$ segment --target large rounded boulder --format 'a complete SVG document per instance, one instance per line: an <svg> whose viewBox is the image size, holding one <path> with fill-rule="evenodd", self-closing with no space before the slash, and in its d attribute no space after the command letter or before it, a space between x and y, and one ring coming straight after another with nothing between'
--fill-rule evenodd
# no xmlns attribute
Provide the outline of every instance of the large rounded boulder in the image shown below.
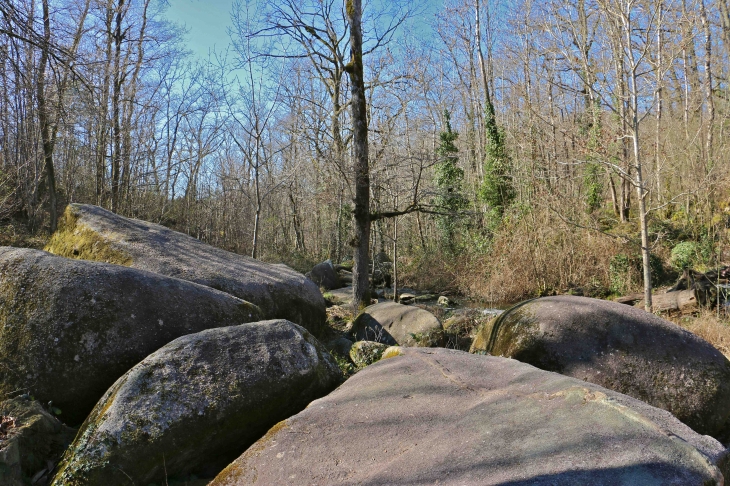
<svg viewBox="0 0 730 486"><path fill-rule="evenodd" d="M266 318L283 318L299 324L316 334L321 332L325 323L325 302L317 285L303 275L284 265L267 263L210 246L194 238L157 224L126 218L96 206L77 204L70 204L59 223L59 230L52 237L45 250L67 257L116 263L190 281L220 290L255 304L260 307Z"/></svg>
<svg viewBox="0 0 730 486"><path fill-rule="evenodd" d="M66 423L80 424L107 389L129 369L149 354L177 337L210 328L235 325L261 320L261 313L256 306L223 292L189 282L117 265L68 259L37 250L0 247L0 396L24 389L43 403L52 401Z"/></svg>
<svg viewBox="0 0 730 486"><path fill-rule="evenodd" d="M82 427L60 466L53 483L59 486L166 483L170 479L219 471L276 423L300 411L312 400L325 395L341 382L342 376L336 364L311 334L301 327L283 319L208 330L176 339L143 360L115 383L100 401Z"/></svg>
<svg viewBox="0 0 730 486"><path fill-rule="evenodd" d="M700 433L719 437L724 436L730 410L730 362L716 349L704 340L672 323L637 308L608 301L572 296L555 296L526 301L508 310L480 331L483 350L493 355L513 358L544 369L575 377L626 394L669 412Z"/></svg>
<svg viewBox="0 0 730 486"><path fill-rule="evenodd" d="M389 302L382 302L366 307L353 322L351 329L351 335L358 341L372 341L392 345L428 347L441 345L443 341L443 328L439 320L431 313L418 307Z"/></svg>
<svg viewBox="0 0 730 486"><path fill-rule="evenodd" d="M327 260L314 266L307 276L320 287L326 290L331 290L340 288L342 284L333 264L332 264L331 260Z"/></svg>
<svg viewBox="0 0 730 486"><path fill-rule="evenodd" d="M445 349L400 348L394 357L384 359L360 371L331 394L310 404L304 411L280 423L217 476L210 486L290 485L321 486L338 484L380 486L400 484L459 486L481 485L642 486L691 486L720 485L727 470L728 453L719 441L698 434L667 412L608 389L512 360Z"/></svg>

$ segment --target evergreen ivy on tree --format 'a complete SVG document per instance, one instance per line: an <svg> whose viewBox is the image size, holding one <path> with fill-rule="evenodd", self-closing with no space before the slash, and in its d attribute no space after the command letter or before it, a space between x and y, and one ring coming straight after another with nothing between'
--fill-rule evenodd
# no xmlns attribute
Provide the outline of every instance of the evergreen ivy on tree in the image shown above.
<svg viewBox="0 0 730 486"><path fill-rule="evenodd" d="M584 116L584 120L580 127L581 135L588 135L587 154L587 162L584 169L583 184L585 191L585 199L588 213L590 213L600 208L603 202L603 196L604 188L601 177L601 165L597 162L599 149L601 127L600 124L600 107L598 103L587 100L586 103L592 111L590 118Z"/></svg>
<svg viewBox="0 0 730 486"><path fill-rule="evenodd" d="M458 149L454 143L458 138L458 132L453 131L450 122L450 111L444 110L444 120L446 131L440 132L440 144L437 150L438 162L435 167L435 181L438 191L438 195L434 201L441 211L448 214L441 215L437 219L437 224L444 242L449 248L453 246L454 235L459 219L459 212L467 208L468 203L462 192L462 185L464 178L464 171L458 165Z"/></svg>
<svg viewBox="0 0 730 486"><path fill-rule="evenodd" d="M487 136L486 159L484 165L484 178L479 193L480 199L488 205L494 216L500 219L504 212L505 208L509 206L516 196L511 174L511 159L506 149L505 136L504 130L497 125L494 109L490 99L487 104L485 117Z"/></svg>

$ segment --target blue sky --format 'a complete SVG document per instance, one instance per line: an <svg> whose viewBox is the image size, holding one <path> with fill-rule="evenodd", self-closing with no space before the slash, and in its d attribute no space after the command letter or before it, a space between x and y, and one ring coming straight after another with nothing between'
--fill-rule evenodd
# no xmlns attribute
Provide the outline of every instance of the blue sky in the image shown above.
<svg viewBox="0 0 730 486"><path fill-rule="evenodd" d="M227 30L231 25L230 15L232 0L169 0L169 6L165 14L169 20L187 27L188 33L186 39L188 48L196 57L207 58L209 52L214 48L219 51L224 51L230 42Z"/></svg>
<svg viewBox="0 0 730 486"><path fill-rule="evenodd" d="M186 27L188 31L186 38L186 46L196 57L207 58L209 53L215 48L218 52L223 52L230 43L230 39L227 31L231 24L230 16L233 0L168 0L169 6L164 14L169 20ZM430 28L426 25L432 17L437 7L442 2L435 0L428 0L419 5L426 10L418 17L416 29L422 31L426 36L431 35Z"/></svg>

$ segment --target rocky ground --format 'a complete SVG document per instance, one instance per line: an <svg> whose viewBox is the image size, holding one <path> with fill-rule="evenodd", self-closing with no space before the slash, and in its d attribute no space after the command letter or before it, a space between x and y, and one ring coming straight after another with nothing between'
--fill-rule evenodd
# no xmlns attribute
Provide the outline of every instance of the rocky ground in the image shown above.
<svg viewBox="0 0 730 486"><path fill-rule="evenodd" d="M495 484L506 485L589 484L724 485L730 457L723 443L730 438L730 361L710 344L670 322L626 305L581 297L561 296L533 299L503 312L459 306L453 297L400 289L400 304L392 301L392 291L385 287L371 305L355 316L348 304L351 276L348 266L322 262L306 277L280 265L271 265L218 250L157 225L119 217L96 207L72 205L47 249L58 255L31 249L0 247L0 485L160 485ZM373 279L388 285L387 261L378 255Z"/></svg>

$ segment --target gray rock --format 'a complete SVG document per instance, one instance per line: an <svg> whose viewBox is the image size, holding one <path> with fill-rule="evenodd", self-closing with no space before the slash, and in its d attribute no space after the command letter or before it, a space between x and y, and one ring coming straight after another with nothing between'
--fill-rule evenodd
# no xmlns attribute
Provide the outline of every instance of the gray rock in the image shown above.
<svg viewBox="0 0 730 486"><path fill-rule="evenodd" d="M341 374L335 363L311 334L301 327L284 320L276 320L208 330L178 338L147 357L116 382L99 402L67 452L54 479L53 485L166 484L168 480L194 473L201 475L219 471L278 422L301 410L312 400L326 394L341 382Z"/></svg>
<svg viewBox="0 0 730 486"><path fill-rule="evenodd" d="M210 486L259 485L421 485L466 486L470 485L653 486L721 485L727 469L728 451L714 439L696 433L667 412L602 387L503 358L479 356L453 350L400 348L401 355L383 360L360 371L330 395L316 401L299 414L279 424L216 477Z"/></svg>
<svg viewBox="0 0 730 486"><path fill-rule="evenodd" d="M73 440L76 430L64 425L38 402L23 398L14 398L0 402L0 472L0 483L4 486L24 486L31 479L35 479L34 484L47 484L51 471L60 458L63 452Z"/></svg>
<svg viewBox="0 0 730 486"><path fill-rule="evenodd" d="M338 277L342 283L342 285L350 285L351 287L353 280L353 275L351 271L345 270L338 270Z"/></svg>
<svg viewBox="0 0 730 486"><path fill-rule="evenodd" d="M337 354L343 357L348 357L353 343L354 342L342 336L339 336L331 340L326 344L326 348L332 352Z"/></svg>
<svg viewBox="0 0 730 486"><path fill-rule="evenodd" d="M0 396L18 390L27 390L44 404L51 400L62 412L61 417L68 424L80 424L107 389L123 374L147 355L177 337L209 328L234 325L260 320L261 314L256 306L225 293L186 281L117 265L68 259L37 250L0 247Z"/></svg>
<svg viewBox="0 0 730 486"><path fill-rule="evenodd" d="M440 322L433 314L420 308L391 302L382 302L366 307L353 323L351 332L357 341L374 341L390 345L417 346L436 346L442 343L443 337L443 330Z"/></svg>
<svg viewBox="0 0 730 486"><path fill-rule="evenodd" d="M393 266L392 261L385 252L380 252L374 255L372 265L373 263L373 269L371 277L371 283L373 287L383 286L386 287L390 287L392 279L392 268Z"/></svg>
<svg viewBox="0 0 730 486"><path fill-rule="evenodd" d="M350 285L349 287L345 287L331 290L327 292L328 296L333 302L336 305L348 305L352 302L353 294L353 289Z"/></svg>
<svg viewBox="0 0 730 486"><path fill-rule="evenodd" d="M342 284L336 271L330 259L325 261L314 266L309 274L309 278L317 285L327 290L331 290L341 288Z"/></svg>
<svg viewBox="0 0 730 486"><path fill-rule="evenodd" d="M95 206L70 204L46 250L62 256L122 264L190 281L220 290L258 305L266 318L283 318L299 324L318 335L325 323L325 302L317 286L303 275L284 265L272 265L210 246L194 238L156 224L125 218Z"/></svg>
<svg viewBox="0 0 730 486"><path fill-rule="evenodd" d="M643 310L617 303L575 296L554 296L527 301L510 309L480 331L480 347L491 354L513 358L547 370L558 372L607 387L668 411L698 432L718 437L723 436L730 412L730 362L714 347L694 334Z"/></svg>

